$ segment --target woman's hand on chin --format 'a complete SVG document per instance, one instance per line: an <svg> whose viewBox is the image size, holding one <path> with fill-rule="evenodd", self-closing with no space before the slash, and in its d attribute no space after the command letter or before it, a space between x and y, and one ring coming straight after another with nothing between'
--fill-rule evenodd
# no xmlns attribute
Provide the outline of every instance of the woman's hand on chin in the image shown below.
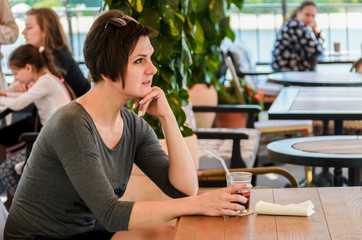
<svg viewBox="0 0 362 240"><path fill-rule="evenodd" d="M173 113L169 105L166 97L163 91L163 90L158 87L152 87L152 90L141 99L136 99L134 107L136 107L139 105L138 115L143 116L146 112L153 116L154 116L160 119L161 118L165 118L171 115L173 115Z"/></svg>

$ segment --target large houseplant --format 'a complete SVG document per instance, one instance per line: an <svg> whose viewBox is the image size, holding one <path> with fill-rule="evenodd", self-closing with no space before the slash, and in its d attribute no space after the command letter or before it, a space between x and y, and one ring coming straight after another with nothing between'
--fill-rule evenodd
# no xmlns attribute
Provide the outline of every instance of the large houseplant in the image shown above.
<svg viewBox="0 0 362 240"><path fill-rule="evenodd" d="M112 9L118 9L138 20L141 23L151 26L159 32L157 36L151 40L155 50L152 61L158 69L157 73L154 77L154 85L161 87L164 91L182 132L184 136L188 136L192 134L192 130L185 126L186 115L181 107L188 104L188 93L184 86L191 82L191 77L194 82L199 81L211 82L215 78L220 60L219 47L222 39L226 36L233 38L233 34L229 26L229 19L226 15L226 11L232 3L241 8L242 0L228 0L224 1L208 0L156 0L152 1L140 0L104 0L103 10L107 8ZM155 131L160 139L163 137L162 128L158 120L150 115L146 115L145 118Z"/></svg>

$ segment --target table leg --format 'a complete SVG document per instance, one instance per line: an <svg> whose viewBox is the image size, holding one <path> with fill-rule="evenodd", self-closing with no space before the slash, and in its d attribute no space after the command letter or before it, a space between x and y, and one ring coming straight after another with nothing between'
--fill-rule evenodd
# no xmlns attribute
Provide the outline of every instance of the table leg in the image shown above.
<svg viewBox="0 0 362 240"><path fill-rule="evenodd" d="M316 186L325 187L327 187L332 186L332 182L333 176L334 175L330 174L329 169L328 167L324 167L323 166L322 171L319 175L315 176L313 181ZM323 133L322 133L324 136L329 135L329 120L323 120Z"/></svg>
<svg viewBox="0 0 362 240"><path fill-rule="evenodd" d="M313 182L316 186L321 187L329 187L333 186L333 180L332 182L333 176L329 171L329 168L327 167L323 167L322 172L314 177L313 180Z"/></svg>
<svg viewBox="0 0 362 240"><path fill-rule="evenodd" d="M329 135L329 120L323 120L323 125L322 123L323 127L323 133L322 133L324 136Z"/></svg>
<svg viewBox="0 0 362 240"><path fill-rule="evenodd" d="M334 186L342 186L343 181L342 174L342 169L340 168L335 168L334 171Z"/></svg>
<svg viewBox="0 0 362 240"><path fill-rule="evenodd" d="M351 186L361 186L361 168L349 168L348 173L348 185Z"/></svg>
<svg viewBox="0 0 362 240"><path fill-rule="evenodd" d="M242 159L240 149L240 140L238 139L234 139L233 142L233 146L231 162L231 168L246 168L246 164L245 163Z"/></svg>
<svg viewBox="0 0 362 240"><path fill-rule="evenodd" d="M337 135L342 135L344 134L343 127L343 120L335 120L334 123L334 134Z"/></svg>
<svg viewBox="0 0 362 240"><path fill-rule="evenodd" d="M340 168L335 168L334 173L334 186L342 186L343 184L342 169ZM343 125L343 120L335 120L334 123L334 134L337 135L342 135L344 134Z"/></svg>

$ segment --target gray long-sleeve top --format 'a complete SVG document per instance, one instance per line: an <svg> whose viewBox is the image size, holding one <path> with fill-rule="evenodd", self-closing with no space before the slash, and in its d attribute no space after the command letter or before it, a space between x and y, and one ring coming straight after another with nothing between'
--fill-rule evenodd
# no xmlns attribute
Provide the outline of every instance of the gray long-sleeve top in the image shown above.
<svg viewBox="0 0 362 240"><path fill-rule="evenodd" d="M5 229L5 239L32 239L36 236L61 237L68 237L89 231L93 228L95 218L109 231L113 232L128 229L129 218L134 203L119 201L127 186L131 171L133 162L137 164L165 193L172 197L185 197L183 193L174 188L169 181L168 176L169 161L167 156L163 151L155 134L150 126L143 119L124 107L121 111L124 122L124 128L122 137L115 149L109 149L102 140L92 119L82 106L75 101L61 108L55 113L42 130L35 144L20 181L9 215Z"/></svg>

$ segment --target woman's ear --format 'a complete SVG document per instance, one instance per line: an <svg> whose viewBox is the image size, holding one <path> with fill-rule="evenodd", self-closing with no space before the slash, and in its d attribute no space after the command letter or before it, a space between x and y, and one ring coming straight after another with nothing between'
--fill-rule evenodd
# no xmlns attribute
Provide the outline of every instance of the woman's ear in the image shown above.
<svg viewBox="0 0 362 240"><path fill-rule="evenodd" d="M30 73L34 72L33 71L33 66L30 64L26 64L24 68L26 68L24 69Z"/></svg>

